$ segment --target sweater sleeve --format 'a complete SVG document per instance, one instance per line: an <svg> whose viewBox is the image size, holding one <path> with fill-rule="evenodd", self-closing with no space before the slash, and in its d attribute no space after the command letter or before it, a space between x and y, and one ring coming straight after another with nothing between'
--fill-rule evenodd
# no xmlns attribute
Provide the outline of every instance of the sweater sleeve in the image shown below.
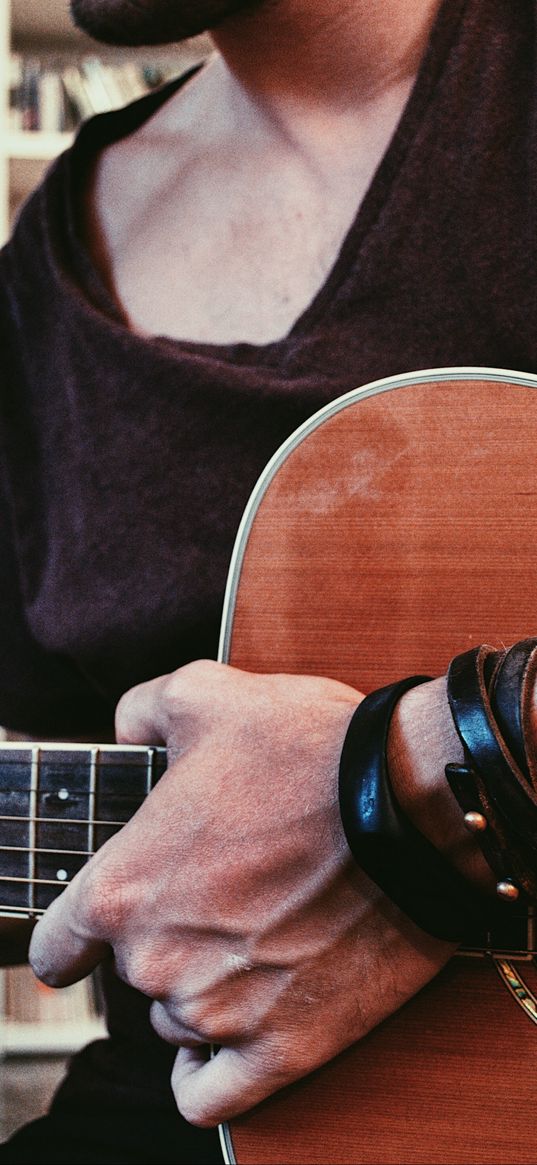
<svg viewBox="0 0 537 1165"><path fill-rule="evenodd" d="M74 661L44 650L33 638L25 616L21 575L17 552L11 501L11 493L3 430L6 380L9 366L7 351L11 326L7 300L0 285L0 526L0 724L5 728L47 738L91 735L110 728L113 720L113 708L84 676Z"/></svg>
<svg viewBox="0 0 537 1165"><path fill-rule="evenodd" d="M18 571L9 511L3 489L0 498L0 722L6 728L33 735L50 738L76 736L86 733L90 736L100 729L109 729L112 722L113 710L81 673L72 660L44 651L32 638L25 619L19 584Z"/></svg>

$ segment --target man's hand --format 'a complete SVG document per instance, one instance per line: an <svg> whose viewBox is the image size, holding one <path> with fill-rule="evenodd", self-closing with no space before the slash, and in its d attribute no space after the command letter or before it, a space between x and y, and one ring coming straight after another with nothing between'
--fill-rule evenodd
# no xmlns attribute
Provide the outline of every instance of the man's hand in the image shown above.
<svg viewBox="0 0 537 1165"><path fill-rule="evenodd" d="M170 768L130 822L99 851L37 925L30 952L34 971L49 984L63 986L87 974L113 948L118 975L153 999L152 1023L163 1038L180 1046L171 1082L181 1111L194 1124L211 1125L247 1109L277 1089L326 1062L399 1007L439 970L454 948L424 935L392 905L352 862L340 823L337 796L338 762L346 730L360 695L336 681L309 677L255 675L205 661L136 688L123 697L116 716L119 742L166 744ZM208 1043L220 1046L215 1058L207 1060Z"/></svg>

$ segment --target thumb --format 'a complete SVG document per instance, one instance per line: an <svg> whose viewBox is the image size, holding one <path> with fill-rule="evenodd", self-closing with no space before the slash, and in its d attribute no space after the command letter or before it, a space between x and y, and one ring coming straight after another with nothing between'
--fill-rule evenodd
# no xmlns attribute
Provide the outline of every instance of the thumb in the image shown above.
<svg viewBox="0 0 537 1165"><path fill-rule="evenodd" d="M252 1047L248 1053L232 1048L221 1048L208 1061L202 1047L181 1047L177 1054L171 1078L171 1084L177 1105L182 1115L192 1124L203 1127L211 1127L251 1108L284 1084L284 1080L271 1079L271 1074L259 1056L258 1064Z"/></svg>

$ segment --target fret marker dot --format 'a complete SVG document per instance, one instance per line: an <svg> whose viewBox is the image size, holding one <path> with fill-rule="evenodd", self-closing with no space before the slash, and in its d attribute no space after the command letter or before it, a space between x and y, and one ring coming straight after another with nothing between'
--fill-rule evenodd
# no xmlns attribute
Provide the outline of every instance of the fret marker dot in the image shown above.
<svg viewBox="0 0 537 1165"><path fill-rule="evenodd" d="M58 792L57 796L59 800L63 801L67 801L69 798L69 791L65 788L61 788Z"/></svg>
<svg viewBox="0 0 537 1165"><path fill-rule="evenodd" d="M65 869L61 868L62 869L57 870L56 875L57 880L64 882L68 879L68 873Z"/></svg>

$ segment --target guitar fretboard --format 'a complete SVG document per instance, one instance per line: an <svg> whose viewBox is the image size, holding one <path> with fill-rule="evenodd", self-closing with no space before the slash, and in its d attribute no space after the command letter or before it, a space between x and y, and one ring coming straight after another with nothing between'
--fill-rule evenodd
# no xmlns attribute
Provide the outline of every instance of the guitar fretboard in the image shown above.
<svg viewBox="0 0 537 1165"><path fill-rule="evenodd" d="M24 916L40 915L69 883L95 851L132 817L166 768L166 749L153 747L119 746L4 744L0 746L0 913Z"/></svg>

